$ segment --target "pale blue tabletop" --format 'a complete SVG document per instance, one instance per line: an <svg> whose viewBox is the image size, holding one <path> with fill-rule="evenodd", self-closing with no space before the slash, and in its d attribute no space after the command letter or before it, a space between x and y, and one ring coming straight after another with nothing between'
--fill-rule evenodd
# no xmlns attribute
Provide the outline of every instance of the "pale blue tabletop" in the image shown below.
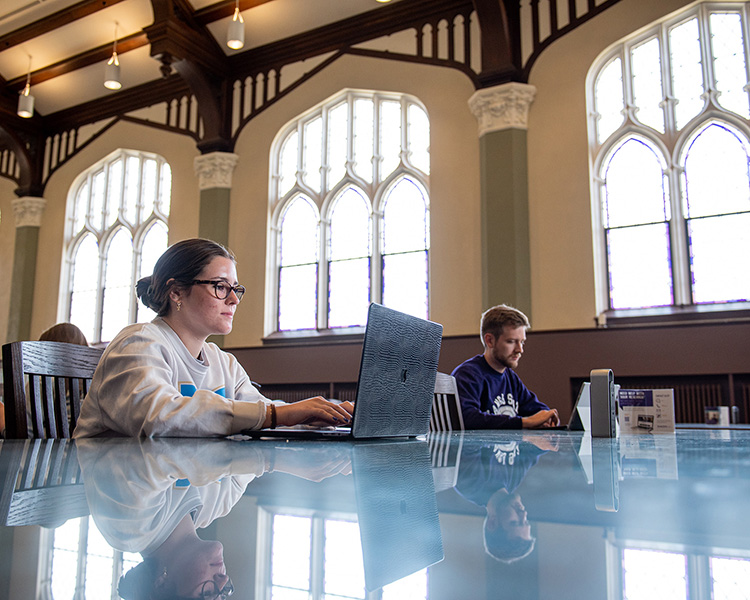
<svg viewBox="0 0 750 600"><path fill-rule="evenodd" d="M105 597L116 578L147 556L160 561L186 514L206 547L224 557L206 559L215 571L203 576L193 561L168 561L173 597L186 597L183 583L215 579L222 588L231 576L235 599L476 599L749 598L750 580L750 430L682 429L673 434L624 435L612 440L565 432L471 432L439 435L422 440L359 442L306 442L211 440L89 440L85 442L5 442L0 448L2 500L0 597L42 597L50 591L86 587L89 597ZM99 541L82 547L77 539L81 517ZM92 552L114 557L96 568ZM77 583L60 583L63 570L76 571L66 576ZM110 569L109 576L96 578L93 573Z"/></svg>

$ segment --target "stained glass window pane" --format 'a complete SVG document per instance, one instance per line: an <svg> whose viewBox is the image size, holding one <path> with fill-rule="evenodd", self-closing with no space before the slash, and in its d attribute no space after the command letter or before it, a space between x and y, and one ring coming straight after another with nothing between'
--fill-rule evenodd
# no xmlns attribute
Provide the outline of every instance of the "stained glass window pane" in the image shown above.
<svg viewBox="0 0 750 600"><path fill-rule="evenodd" d="M128 216L128 220L134 223L137 218L137 207L140 195L141 167L141 162L139 158L135 156L128 156L126 159L126 171L124 183L124 196L125 212Z"/></svg>
<svg viewBox="0 0 750 600"><path fill-rule="evenodd" d="M322 118L318 117L305 124L304 130L304 160L305 182L313 191L319 192L321 188L320 184L322 159Z"/></svg>
<svg viewBox="0 0 750 600"><path fill-rule="evenodd" d="M381 157L380 170L380 180L382 181L398 167L400 161L401 145L401 107L400 102L388 101L383 101L380 105L380 153Z"/></svg>
<svg viewBox="0 0 750 600"><path fill-rule="evenodd" d="M669 31L670 59L673 95L678 101L674 109L677 128L681 129L703 109L704 101L701 96L704 92L700 40L697 19L693 18Z"/></svg>
<svg viewBox="0 0 750 600"><path fill-rule="evenodd" d="M612 227L651 222L664 221L669 217L668 196L667 192L668 188L659 157L654 150L641 141L631 138L618 147L605 167L606 195L603 204L603 219L605 226ZM638 173L637 178L632 175Z"/></svg>
<svg viewBox="0 0 750 600"><path fill-rule="evenodd" d="M161 167L160 192L160 197L159 197L161 213L165 216L169 216L170 212L171 198L171 183L172 179L171 174L171 166L167 163L162 163Z"/></svg>
<svg viewBox="0 0 750 600"><path fill-rule="evenodd" d="M736 13L712 13L709 19L714 75L717 89L720 93L718 101L723 107L740 115L745 118L750 116L747 90L744 89L747 83L747 77L744 42L740 15Z"/></svg>
<svg viewBox="0 0 750 600"><path fill-rule="evenodd" d="M747 598L747 591L750 590L750 561L743 559L737 559L714 557L710 557L710 563L712 586L712 600L743 600Z"/></svg>
<svg viewBox="0 0 750 600"><path fill-rule="evenodd" d="M332 520L326 520L324 528L324 588L325 598L331 598L365 599L364 567L362 558L359 525L355 522Z"/></svg>
<svg viewBox="0 0 750 600"><path fill-rule="evenodd" d="M296 183L296 174L298 167L298 133L295 129L287 138L283 143L280 155L279 175L280 175L278 188L280 197L287 193Z"/></svg>
<svg viewBox="0 0 750 600"><path fill-rule="evenodd" d="M682 600L688 598L686 557L681 554L645 550L625 549L622 556L623 574L623 600L643 600L655 598L662 600Z"/></svg>
<svg viewBox="0 0 750 600"><path fill-rule="evenodd" d="M607 232L607 243L610 289L610 301L612 309L638 308L671 305L673 301L668 225L664 223L619 229L612 229Z"/></svg>
<svg viewBox="0 0 750 600"><path fill-rule="evenodd" d="M281 221L281 253L280 262L282 266L318 262L318 218L316 212L311 203L301 197L297 197L288 206Z"/></svg>
<svg viewBox="0 0 750 600"><path fill-rule="evenodd" d="M339 260L370 255L370 211L369 206L362 193L350 187L345 190L333 205L330 220L329 256L331 260Z"/></svg>
<svg viewBox="0 0 750 600"><path fill-rule="evenodd" d="M152 159L143 159L142 188L142 193L143 215L149 215L153 212L156 199L157 187L157 170L158 166L156 160Z"/></svg>
<svg viewBox="0 0 750 600"><path fill-rule="evenodd" d="M329 111L328 116L329 135L328 136L328 164L329 168L328 183L328 190L332 189L346 174L346 168L348 149L348 104L344 102Z"/></svg>
<svg viewBox="0 0 750 600"><path fill-rule="evenodd" d="M129 322L130 308L134 292L132 281L133 263L133 247L131 237L121 228L115 235L107 249L105 281L103 295L102 328L101 341L111 341L118 332Z"/></svg>
<svg viewBox="0 0 750 600"><path fill-rule="evenodd" d="M640 122L655 129L660 132L664 132L664 113L661 104L664 98L662 86L660 47L658 38L654 38L637 46L632 50L631 63L634 101L637 108L636 116Z"/></svg>
<svg viewBox="0 0 750 600"><path fill-rule="evenodd" d="M123 172L123 163L122 159L118 159L109 164L108 175L108 180L107 203L109 216L108 225L112 225L117 220L121 203L123 180L122 182ZM127 214L123 215L132 222L134 218L134 214Z"/></svg>
<svg viewBox="0 0 750 600"><path fill-rule="evenodd" d="M310 587L310 567L312 524L309 518L286 515L275 515L273 519L271 551L271 580L273 586L282 586L288 588L307 591ZM280 598L289 596L276 596Z"/></svg>
<svg viewBox="0 0 750 600"><path fill-rule="evenodd" d="M373 140L374 140L373 129L373 110L374 104L372 100L368 99L359 98L354 101L354 121L353 125L354 137L354 172L366 182L371 182L372 178Z"/></svg>
<svg viewBox="0 0 750 600"><path fill-rule="evenodd" d="M310 329L316 329L318 268L316 264L282 267L279 276L279 331Z"/></svg>
<svg viewBox="0 0 750 600"><path fill-rule="evenodd" d="M429 121L426 112L420 107L414 104L410 104L407 109L408 123L408 143L409 159L412 165L427 175L430 171L430 136Z"/></svg>
<svg viewBox="0 0 750 600"><path fill-rule="evenodd" d="M750 277L739 275L750 273L750 213L688 220L688 233L690 241L690 261L693 285L693 300L697 303L744 301L750 300Z"/></svg>
<svg viewBox="0 0 750 600"><path fill-rule="evenodd" d="M393 309L426 319L428 315L428 268L427 251L389 255L383 256L383 304Z"/></svg>
<svg viewBox="0 0 750 600"><path fill-rule="evenodd" d="M88 182L84 182L79 189L76 195L76 199L74 207L74 223L73 228L76 233L80 231L84 227L87 216L89 196L89 186Z"/></svg>
<svg viewBox="0 0 750 600"><path fill-rule="evenodd" d="M683 183L686 217L697 217L750 210L750 174L748 170L748 149L739 136L725 127L715 124L704 129L693 141L686 155Z"/></svg>
<svg viewBox="0 0 750 600"><path fill-rule="evenodd" d="M136 278L136 281L141 278L152 274L154 269L155 264L158 259L168 247L168 235L166 227L160 222L153 224L144 237L141 246L140 271ZM138 300L137 307L137 322L144 322L152 320L157 314Z"/></svg>
<svg viewBox="0 0 750 600"><path fill-rule="evenodd" d="M598 76L595 87L595 101L597 116L597 141L602 144L624 121L624 100L622 74L622 61L617 57L605 67Z"/></svg>
<svg viewBox="0 0 750 600"><path fill-rule="evenodd" d="M99 257L99 247L93 235L89 234L84 237L73 256L71 306L70 321L78 326L86 336L87 340L93 341L99 339L95 331L95 322L97 305L98 289Z"/></svg>
<svg viewBox="0 0 750 600"><path fill-rule="evenodd" d="M428 218L425 194L410 178L401 178L388 194L383 211L382 244L382 253L387 254L427 249L429 245Z"/></svg>
<svg viewBox="0 0 750 600"><path fill-rule="evenodd" d="M106 216L105 191L105 174L102 169L93 175L92 182L91 211L92 222L97 229L104 229Z"/></svg>

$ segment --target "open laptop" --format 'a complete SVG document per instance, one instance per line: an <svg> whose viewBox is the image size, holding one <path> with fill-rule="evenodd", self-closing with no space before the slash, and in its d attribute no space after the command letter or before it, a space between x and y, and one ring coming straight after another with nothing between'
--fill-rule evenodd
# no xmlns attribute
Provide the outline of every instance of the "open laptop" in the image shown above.
<svg viewBox="0 0 750 600"><path fill-rule="evenodd" d="M275 429L245 430L241 433L256 439L261 438L311 439L413 437L427 434L442 336L442 325L372 303L369 308L359 373L351 427L324 428L294 427L279 427Z"/></svg>

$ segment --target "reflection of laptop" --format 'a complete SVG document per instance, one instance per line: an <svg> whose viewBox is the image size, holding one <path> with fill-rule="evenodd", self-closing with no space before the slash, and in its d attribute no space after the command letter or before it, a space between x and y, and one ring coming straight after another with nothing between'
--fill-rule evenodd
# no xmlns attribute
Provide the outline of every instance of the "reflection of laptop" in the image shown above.
<svg viewBox="0 0 750 600"><path fill-rule="evenodd" d="M437 504L427 443L419 441L402 441L395 443L363 443L352 447L353 470L366 590L373 591L442 560L444 556Z"/></svg>
<svg viewBox="0 0 750 600"><path fill-rule="evenodd" d="M351 427L327 428L284 428L253 430L246 430L241 433L254 438L274 437L291 438L360 438L411 437L427 434L442 336L442 325L402 313L374 303L369 308L357 387L354 414Z"/></svg>

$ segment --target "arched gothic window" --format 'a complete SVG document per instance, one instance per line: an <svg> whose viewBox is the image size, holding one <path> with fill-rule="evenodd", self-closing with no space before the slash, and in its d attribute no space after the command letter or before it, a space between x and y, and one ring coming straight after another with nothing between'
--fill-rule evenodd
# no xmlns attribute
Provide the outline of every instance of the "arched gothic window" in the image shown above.
<svg viewBox="0 0 750 600"><path fill-rule="evenodd" d="M153 319L154 313L137 301L134 291L135 283L140 277L151 274L155 262L167 247L168 225L171 191L171 169L164 159L154 154L119 149L91 167L76 179L69 194L62 310L62 319L78 325L91 343L110 341L126 324Z"/></svg>
<svg viewBox="0 0 750 600"><path fill-rule="evenodd" d="M302 115L280 132L272 150L266 332L338 329L365 325L368 303L375 301L424 318L428 317L429 231L429 123L426 111L415 98L401 94L346 90Z"/></svg>
<svg viewBox="0 0 750 600"><path fill-rule="evenodd" d="M750 203L750 100L748 96L748 3L723 4L704 2L647 30L611 49L591 68L589 90L591 151L594 177L593 214L599 312L662 307L695 307L750 301Z"/></svg>

